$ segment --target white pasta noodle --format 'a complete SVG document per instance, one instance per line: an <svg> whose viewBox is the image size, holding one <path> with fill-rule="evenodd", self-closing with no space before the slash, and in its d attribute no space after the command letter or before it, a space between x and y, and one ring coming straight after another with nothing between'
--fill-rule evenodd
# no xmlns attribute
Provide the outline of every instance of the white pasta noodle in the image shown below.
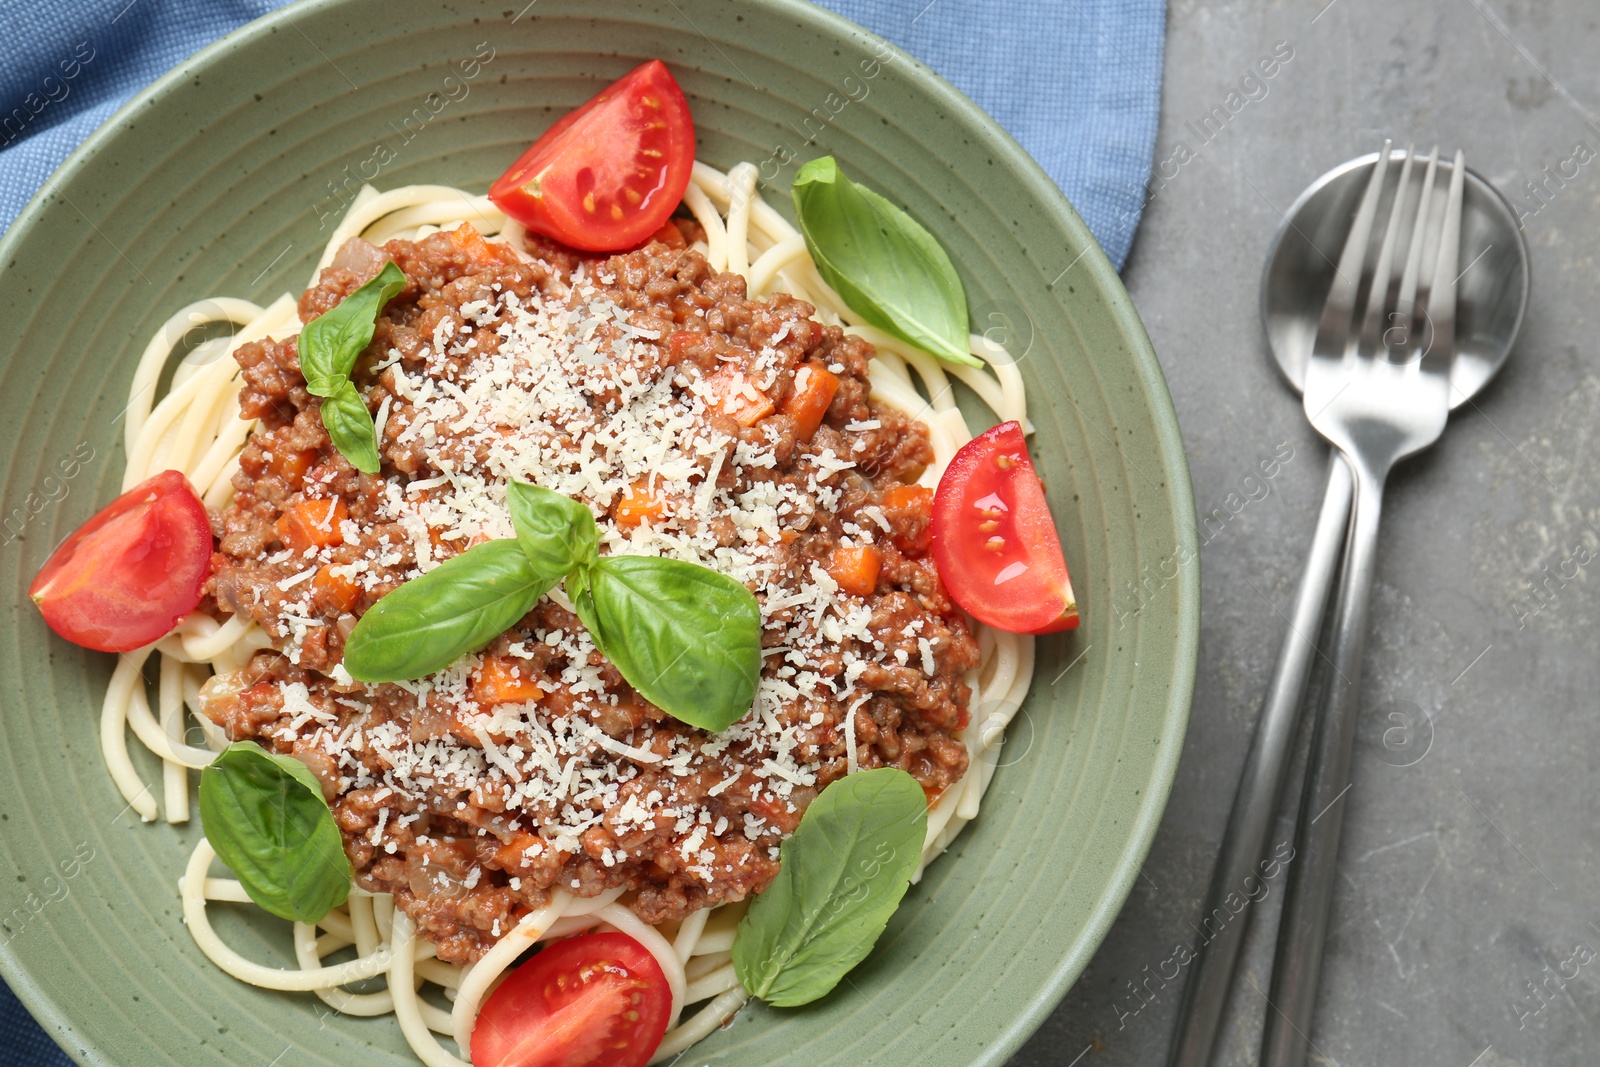
<svg viewBox="0 0 1600 1067"><path fill-rule="evenodd" d="M738 274L749 280L749 237L751 208L755 195L757 168L750 163L740 163L730 171L726 179L730 202L727 217L727 271Z"/></svg>
<svg viewBox="0 0 1600 1067"><path fill-rule="evenodd" d="M191 855L181 886L184 921L199 947L219 968L242 981L265 988L287 991L308 991L339 986L387 973L392 965L392 949L386 948L343 964L293 970L271 967L248 960L226 945L214 931L206 914L206 902L203 892L208 880L205 875L215 856L215 850L202 838Z"/></svg>
<svg viewBox="0 0 1600 1067"><path fill-rule="evenodd" d="M722 271L727 267L727 237L726 224L699 184L692 182L686 190L684 202L691 210L706 232L706 257L713 270Z"/></svg>
<svg viewBox="0 0 1600 1067"><path fill-rule="evenodd" d="M749 292L752 296L767 295L780 271L807 254L804 236L797 233L773 245L760 255L748 272Z"/></svg>
<svg viewBox="0 0 1600 1067"><path fill-rule="evenodd" d="M182 689L184 665L180 660L162 656L160 660L158 692L160 711L159 727L164 736L173 736L181 728L183 710ZM169 822L176 824L189 821L188 775L186 766L172 759L163 759L162 764L164 791L164 800Z"/></svg>
<svg viewBox="0 0 1600 1067"><path fill-rule="evenodd" d="M312 992L338 1012L358 1016L394 1015L411 1048L427 1067L467 1067L473 1024L495 983L536 943L603 926L626 933L647 948L662 966L672 992L672 1024L652 1063L668 1062L731 1018L747 1000L729 956L744 902L706 909L657 930L632 911L620 887L586 899L557 889L546 907L525 916L476 963L464 966L443 962L392 898L353 889L349 900L316 924L293 923L294 968L249 961L222 941L206 916L207 903L249 901L241 883L209 872L216 854L203 837L194 848L179 884L184 922L205 956L240 981L276 990ZM878 350L870 366L872 397L925 423L936 460L920 477L932 487L955 451L973 437L955 401L954 382L961 381L1002 420L1027 420L1022 376L1004 349L975 333L969 347L989 368L950 367L863 321L846 307L814 268L802 236L757 191L757 169L745 162L726 174L697 162L683 202L706 233L702 249L713 269L744 275L752 298L784 292L814 305L819 322L841 326ZM264 307L227 297L202 301L179 310L156 332L135 369L126 418L127 488L167 468L185 472L209 508L229 502L240 453L255 424L240 417L238 347L245 343L297 332L296 298L286 294ZM188 820L190 769L204 767L227 742L221 730L198 713L198 687L211 672L238 672L271 639L253 620L195 612L155 645L120 656L105 697L99 738L110 775L127 803L143 819ZM1033 669L1033 639L974 626L982 661L966 678L972 689L970 724L955 736L969 749L969 771L934 803L918 875L974 817L1001 757L1005 729L1025 697ZM367 186L355 197L319 259L318 270L328 266L346 239L357 235L378 243L469 223L487 237L520 240L523 230L486 199L446 186L420 185L379 192ZM128 752L129 731L163 764L160 787L144 781ZM164 370L180 347L188 351L165 398L154 395ZM859 768L854 709L847 709L848 770ZM158 658L156 711L147 696L144 669L152 654ZM453 1002L448 1012L422 995L429 986ZM222 325L233 327L233 336L189 341ZM323 961L340 950L353 950L356 958L333 965ZM351 983L382 979L385 988L352 991Z"/></svg>
<svg viewBox="0 0 1600 1067"><path fill-rule="evenodd" d="M681 924L673 940L673 948L681 964L687 966L695 952L696 944L702 935L710 913L708 909L702 909L688 916Z"/></svg>
<svg viewBox="0 0 1600 1067"><path fill-rule="evenodd" d="M741 986L736 986L710 1001L689 1019L668 1032L650 1062L651 1066L671 1060L727 1022L749 998L748 992Z"/></svg>
<svg viewBox="0 0 1600 1067"><path fill-rule="evenodd" d="M725 952L703 953L695 956L687 962L684 969L686 978L691 983L706 977L731 961L731 952Z"/></svg>
<svg viewBox="0 0 1600 1067"><path fill-rule="evenodd" d="M396 961L389 973L389 984L393 997L396 1016L409 1045L427 1067L467 1067L468 1062L448 1052L438 1043L426 1021L413 982L413 965L410 949L416 940L411 919L402 912L396 912L393 928L393 950L396 955ZM458 1041L464 1054L470 1049L470 1031L468 1037Z"/></svg>

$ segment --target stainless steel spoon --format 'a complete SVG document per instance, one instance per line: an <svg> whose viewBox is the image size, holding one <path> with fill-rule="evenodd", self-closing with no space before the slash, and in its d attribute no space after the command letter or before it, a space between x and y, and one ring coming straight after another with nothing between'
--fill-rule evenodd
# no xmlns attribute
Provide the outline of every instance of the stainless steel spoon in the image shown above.
<svg viewBox="0 0 1600 1067"><path fill-rule="evenodd" d="M1336 453L1330 457L1323 504L1294 606L1247 757L1210 885L1201 922L1203 935L1181 1005L1168 1067L1205 1067L1210 1059L1252 909L1246 907L1236 915L1225 904L1230 894L1251 895L1250 879L1259 880L1288 775L1291 752L1310 667L1348 525L1352 492L1351 474ZM1335 274L1335 263L1380 153L1372 153L1334 168L1311 185L1290 207L1270 249L1262 283L1262 314L1270 347L1281 371L1298 392L1303 386L1321 314ZM1529 289L1527 253L1514 211L1493 187L1467 167L1462 208L1461 261L1468 265L1457 282L1456 357L1450 377L1450 407L1457 407L1481 389L1503 363L1521 326ZM1395 149L1390 158L1401 162L1406 152Z"/></svg>

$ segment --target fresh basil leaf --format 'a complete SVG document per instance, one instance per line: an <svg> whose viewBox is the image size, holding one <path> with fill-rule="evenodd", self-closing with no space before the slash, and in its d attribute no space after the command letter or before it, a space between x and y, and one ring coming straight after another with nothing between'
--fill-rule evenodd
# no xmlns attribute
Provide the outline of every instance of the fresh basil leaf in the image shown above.
<svg viewBox="0 0 1600 1067"><path fill-rule="evenodd" d="M598 531L592 514L585 504L549 489L513 481L508 487L508 505L519 544L537 572L559 577L596 560Z"/></svg>
<svg viewBox="0 0 1600 1067"><path fill-rule="evenodd" d="M474 546L385 595L361 617L345 644L344 665L352 677L365 682L388 682L418 678L447 667L463 654L478 650L519 621L559 579L537 573L514 539L501 539Z"/></svg>
<svg viewBox="0 0 1600 1067"><path fill-rule="evenodd" d="M317 780L298 759L271 753L252 741L234 742L200 773L199 806L206 838L256 903L277 917L314 924L347 898L353 876L339 831Z"/></svg>
<svg viewBox="0 0 1600 1067"><path fill-rule="evenodd" d="M931 234L887 199L843 176L831 155L807 162L797 173L792 190L799 226L809 251L823 279L867 322L950 363L983 366L969 351L968 307L962 284L947 254Z"/></svg>
<svg viewBox="0 0 1600 1067"><path fill-rule="evenodd" d="M348 377L358 357L372 340L378 315L386 304L404 288L407 278L390 260L376 276L348 295L338 304L304 326L301 331L298 343L300 365L309 391L314 395L328 397L335 395Z"/></svg>
<svg viewBox="0 0 1600 1067"><path fill-rule="evenodd" d="M927 798L918 782L909 773L893 768L881 768L852 774L827 786L807 809L797 829L781 846L779 873L767 889L754 899L739 925L731 954L738 979L748 991L772 1004L785 1007L808 1003L825 995L871 951L906 892L921 855L927 828Z"/></svg>
<svg viewBox="0 0 1600 1067"><path fill-rule="evenodd" d="M565 579L563 588L585 628L593 635L598 630L598 622L595 615L591 590L591 575L596 564L592 563L574 569Z"/></svg>
<svg viewBox="0 0 1600 1067"><path fill-rule="evenodd" d="M321 407L322 421L335 447L359 471L372 475L379 473L380 459L377 447L375 424L363 398L354 383L346 380L338 390L323 400Z"/></svg>
<svg viewBox="0 0 1600 1067"><path fill-rule="evenodd" d="M762 667L760 609L750 590L726 575L692 563L655 557L614 556L601 558L587 570L580 596L574 601L598 648L641 695L680 721L717 733L727 728L750 711Z"/></svg>

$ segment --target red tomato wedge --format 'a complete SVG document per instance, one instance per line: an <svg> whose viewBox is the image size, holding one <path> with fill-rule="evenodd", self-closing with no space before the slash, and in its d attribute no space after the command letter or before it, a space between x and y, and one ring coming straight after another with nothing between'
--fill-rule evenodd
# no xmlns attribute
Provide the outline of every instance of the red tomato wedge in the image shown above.
<svg viewBox="0 0 1600 1067"><path fill-rule="evenodd" d="M489 199L527 228L578 249L603 252L624 250L639 245L665 223L684 196L694 161L695 137L693 122L684 94L662 61L653 60L638 67L557 122L526 151L490 188Z"/></svg>
<svg viewBox="0 0 1600 1067"><path fill-rule="evenodd" d="M635 939L620 933L594 933L552 943L511 974L486 1001L470 1040L473 1067L645 1067L663 1038L670 1017L672 996L665 975L655 958Z"/></svg>
<svg viewBox="0 0 1600 1067"><path fill-rule="evenodd" d="M130 651L160 639L198 605L211 568L212 533L205 507L183 474L170 470L154 476L121 495L72 534L49 557L28 590L48 625L59 635L81 646L107 652Z"/></svg>
<svg viewBox="0 0 1600 1067"><path fill-rule="evenodd" d="M1079 616L1059 538L1045 500L1043 487L1030 460L1020 423L1013 421L995 427L973 439L955 454L941 479L934 500L931 523L931 545L938 571L953 600L977 620L1008 632L1043 634L1077 627Z"/></svg>

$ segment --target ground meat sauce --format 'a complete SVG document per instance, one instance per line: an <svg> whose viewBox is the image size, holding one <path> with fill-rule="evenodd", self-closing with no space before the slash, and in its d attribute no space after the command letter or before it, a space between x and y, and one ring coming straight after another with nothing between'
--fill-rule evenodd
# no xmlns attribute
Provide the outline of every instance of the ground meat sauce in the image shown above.
<svg viewBox="0 0 1600 1067"><path fill-rule="evenodd" d="M532 243L516 250L465 229L389 244L326 270L298 304L304 322L334 306L392 258L409 282L385 310L353 376L380 426L381 476L361 475L332 447L298 367L295 337L240 346L242 415L261 420L240 457L233 501L216 518L219 540L209 592L218 611L250 617L271 640L239 673L217 676L203 690L204 711L235 740L251 738L304 760L324 786L361 886L393 896L448 961L474 960L557 888L588 897L620 885L637 914L653 924L761 891L777 872L778 845L822 787L845 774L852 739L859 767L903 767L934 797L965 773L969 691L962 676L978 664L978 647L927 556L928 494L907 488L933 458L924 426L869 398L871 345L815 320L813 307L784 295L749 301L742 277L711 271L687 223L633 252L599 260ZM755 709L720 737L681 724L638 696L594 649L576 616L550 597L481 653L429 678L398 686L354 683L341 667L343 642L361 613L408 578L489 537L512 536L503 500L507 477L534 481L585 500L599 518L602 552L669 554L715 566L749 585L763 604L765 665ZM785 411L803 366L837 375L838 389L814 433ZM826 572L836 548L868 545L882 562L868 595L843 592ZM320 542L300 549L286 542L285 513L309 502L323 519ZM484 681L491 676L514 683L509 703Z"/></svg>

